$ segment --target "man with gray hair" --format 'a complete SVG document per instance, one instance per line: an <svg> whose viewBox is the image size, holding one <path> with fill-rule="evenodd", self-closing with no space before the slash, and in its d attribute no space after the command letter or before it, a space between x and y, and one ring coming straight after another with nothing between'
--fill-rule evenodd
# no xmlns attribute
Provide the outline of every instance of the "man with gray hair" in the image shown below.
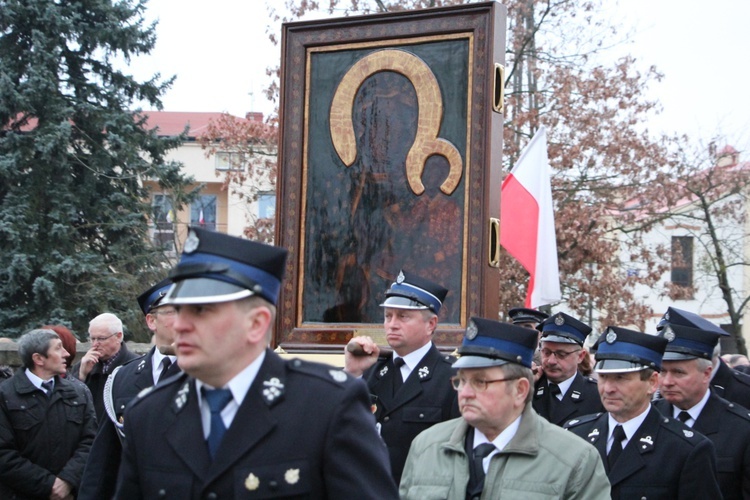
<svg viewBox="0 0 750 500"><path fill-rule="evenodd" d="M122 321L115 315L111 313L102 313L89 322L89 339L91 347L79 362L75 364L71 370L72 374L87 385L93 397L98 422L105 418L103 392L107 377L113 372L115 368L129 361L138 357L138 355L129 351L123 341L123 328Z"/></svg>
<svg viewBox="0 0 750 500"><path fill-rule="evenodd" d="M58 335L50 330L38 329L25 334L18 340L18 352L23 365L12 378L0 384L0 498L32 498L71 499L75 496L96 431L96 421L91 393L84 385L59 376L66 373L66 352Z"/></svg>

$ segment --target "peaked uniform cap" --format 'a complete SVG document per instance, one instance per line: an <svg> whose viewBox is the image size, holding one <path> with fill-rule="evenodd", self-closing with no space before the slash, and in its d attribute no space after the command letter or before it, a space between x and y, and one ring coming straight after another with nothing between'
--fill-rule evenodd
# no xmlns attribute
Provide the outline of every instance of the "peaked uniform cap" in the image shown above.
<svg viewBox="0 0 750 500"><path fill-rule="evenodd" d="M663 358L665 361L676 360L687 360L699 358L711 360L713 352L721 337L720 334L696 328L673 324L668 324L659 332L659 336L664 337L668 342Z"/></svg>
<svg viewBox="0 0 750 500"><path fill-rule="evenodd" d="M287 254L285 249L216 232L191 227L185 243L179 264L171 271L170 278L175 282L161 304L197 304L227 302L241 299L255 294L276 305L283 278Z"/></svg>
<svg viewBox="0 0 750 500"><path fill-rule="evenodd" d="M661 330L668 324L690 327L716 333L722 336L727 336L730 334L717 325L705 319L698 314L672 307L669 307L657 325L657 330Z"/></svg>
<svg viewBox="0 0 750 500"><path fill-rule="evenodd" d="M514 325L529 323L539 324L549 317L549 315L535 309L519 307L517 308L513 308L508 311L508 315Z"/></svg>
<svg viewBox="0 0 750 500"><path fill-rule="evenodd" d="M458 350L460 357L453 365L454 368L479 368L503 365L507 363L515 363L530 368L537 342L538 333L531 329L484 318L472 317L466 329L462 343Z"/></svg>
<svg viewBox="0 0 750 500"><path fill-rule="evenodd" d="M409 309L430 310L438 315L448 292L446 288L438 284L401 269L396 280L386 292L386 300L379 306L400 309Z"/></svg>
<svg viewBox="0 0 750 500"><path fill-rule="evenodd" d="M668 342L665 338L623 328L609 326L600 337L595 357L596 361L595 371L599 373L617 373L637 371L650 368L660 372L663 354Z"/></svg>
<svg viewBox="0 0 750 500"><path fill-rule="evenodd" d="M581 347L592 330L590 326L564 313L560 312L555 314L547 319L536 328L542 332L542 341L577 344Z"/></svg>
<svg viewBox="0 0 750 500"><path fill-rule="evenodd" d="M137 300L140 307L145 316L152 310L162 305L161 303L173 283L170 278L166 278L161 281L138 296Z"/></svg>

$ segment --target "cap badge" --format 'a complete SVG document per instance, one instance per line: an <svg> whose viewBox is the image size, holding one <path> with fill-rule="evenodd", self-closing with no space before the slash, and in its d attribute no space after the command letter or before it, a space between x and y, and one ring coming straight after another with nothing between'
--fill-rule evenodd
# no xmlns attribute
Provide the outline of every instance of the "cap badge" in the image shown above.
<svg viewBox="0 0 750 500"><path fill-rule="evenodd" d="M299 469L288 469L285 473L284 478L287 483L291 485L292 485L296 484L299 480Z"/></svg>
<svg viewBox="0 0 750 500"><path fill-rule="evenodd" d="M396 283L401 284L405 281L405 276L403 272L404 271L400 271L397 277L396 282Z"/></svg>
<svg viewBox="0 0 750 500"><path fill-rule="evenodd" d="M387 365L383 367L379 373L379 374L382 378L388 371L388 367Z"/></svg>
<svg viewBox="0 0 750 500"><path fill-rule="evenodd" d="M686 429L683 429L683 432L686 437L691 438L694 436L694 432Z"/></svg>
<svg viewBox="0 0 750 500"><path fill-rule="evenodd" d="M329 373L336 382L342 383L346 381L347 377L345 373L342 371L333 369L329 371Z"/></svg>
<svg viewBox="0 0 750 500"><path fill-rule="evenodd" d="M669 312L666 312L664 315L664 319L668 321L670 320L670 317Z"/></svg>
<svg viewBox="0 0 750 500"><path fill-rule="evenodd" d="M665 330L664 337L668 342L672 342L675 340L676 336L672 328L668 326L667 326Z"/></svg>
<svg viewBox="0 0 750 500"><path fill-rule="evenodd" d="M606 342L609 344L613 344L617 339L617 335L614 331L610 330L609 330L605 338Z"/></svg>
<svg viewBox="0 0 750 500"><path fill-rule="evenodd" d="M258 489L260 482L257 476L256 476L252 473L250 473L246 479L244 484L245 484L246 489L250 491L254 491Z"/></svg>
<svg viewBox="0 0 750 500"><path fill-rule="evenodd" d="M561 326L565 324L565 318L559 315L557 317L556 315L554 322L557 326Z"/></svg>
<svg viewBox="0 0 750 500"><path fill-rule="evenodd" d="M418 372L419 378L422 379L426 378L430 373L428 366L424 366L420 368Z"/></svg>
<svg viewBox="0 0 750 500"><path fill-rule="evenodd" d="M478 329L476 325L473 321L470 321L469 325L467 327L465 336L466 335L467 340L474 340L476 337L478 333Z"/></svg>
<svg viewBox="0 0 750 500"><path fill-rule="evenodd" d="M271 403L281 395L285 386L281 383L279 379L275 377L272 378L263 382L264 387L267 387L263 391L263 395L267 402Z"/></svg>
<svg viewBox="0 0 750 500"><path fill-rule="evenodd" d="M197 235L194 231L190 231L183 248L183 253L189 254L195 252L198 248L200 241Z"/></svg>

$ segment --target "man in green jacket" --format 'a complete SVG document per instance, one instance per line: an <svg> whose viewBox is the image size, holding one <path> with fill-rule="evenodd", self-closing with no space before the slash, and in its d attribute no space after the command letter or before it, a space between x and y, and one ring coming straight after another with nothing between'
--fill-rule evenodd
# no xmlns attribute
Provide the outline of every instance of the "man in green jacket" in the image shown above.
<svg viewBox="0 0 750 500"><path fill-rule="evenodd" d="M401 499L443 498L456 499L522 498L526 499L545 498L610 499L610 486L603 465L595 448L583 440L540 417L531 406L533 378L531 363L538 335L533 330L481 318L472 318L467 328L462 345L459 349L460 359L452 366L459 369L451 384L457 391L462 417L436 425L421 433L412 443L400 485Z"/></svg>

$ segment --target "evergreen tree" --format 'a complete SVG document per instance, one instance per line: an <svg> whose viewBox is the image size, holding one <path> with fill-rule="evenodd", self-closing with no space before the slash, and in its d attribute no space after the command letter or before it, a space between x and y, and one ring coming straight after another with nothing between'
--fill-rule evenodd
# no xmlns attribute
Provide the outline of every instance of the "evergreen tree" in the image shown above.
<svg viewBox="0 0 750 500"><path fill-rule="evenodd" d="M0 335L14 336L44 323L62 323L72 327L79 337L85 336L89 320L103 311L117 313L144 342L143 320L134 297L167 273L165 256L148 241L149 194L142 184L145 179L157 180L162 186L179 194L188 180L181 175L179 165L165 162L165 153L179 144L180 138L164 139L144 127L145 118L130 109L139 101L160 110L160 97L172 80L162 81L159 75L141 83L115 64L150 52L155 42L155 25L144 23L145 3L140 0L0 0L0 256Z"/></svg>

